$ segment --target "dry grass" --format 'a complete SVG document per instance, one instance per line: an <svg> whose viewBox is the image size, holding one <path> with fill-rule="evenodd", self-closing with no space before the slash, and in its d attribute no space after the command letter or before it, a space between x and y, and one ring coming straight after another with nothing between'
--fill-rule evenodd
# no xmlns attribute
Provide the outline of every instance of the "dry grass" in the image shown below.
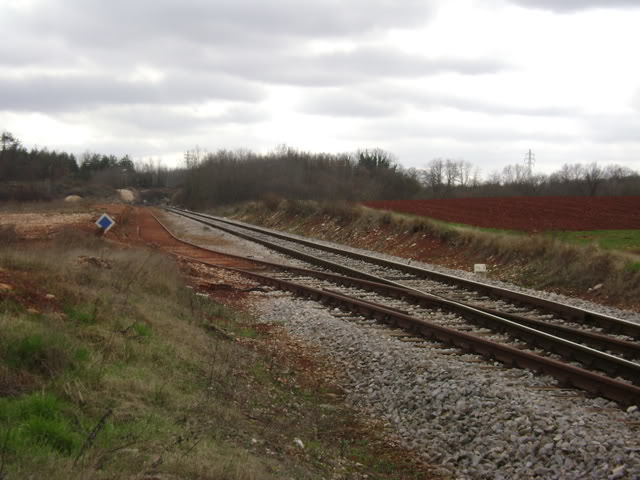
<svg viewBox="0 0 640 480"><path fill-rule="evenodd" d="M340 405L326 406L336 401L317 385L308 391L297 384L294 370L286 354L261 347L261 331L253 327L252 320L186 288L174 261L156 250L115 248L94 237L66 231L53 245L3 248L0 254L0 271L14 289L1 295L0 311L0 455L5 459L0 478L99 479L163 478L198 479L356 478L362 470L383 478L397 478L396 471L404 478L421 478L422 473L411 474L411 466L390 460L368 447L348 448L359 435L353 413ZM211 324L223 328L232 339L244 337L245 341L233 341L208 328ZM303 452L292 445L296 436L309 445Z"/></svg>
<svg viewBox="0 0 640 480"><path fill-rule="evenodd" d="M76 203L72 202L66 202L63 200L49 200L51 201L28 202L9 201L0 203L0 213L85 213L87 210L87 204L88 200L84 200Z"/></svg>
<svg viewBox="0 0 640 480"><path fill-rule="evenodd" d="M361 238L373 231L381 232L379 241L368 246L381 251L408 250L426 240L436 240L458 251L467 258L473 258L493 266L494 273L504 279L531 287L567 290L577 293L584 292L597 285L602 285L592 296L598 296L601 301L617 304L626 304L640 299L640 269L637 256L620 252L604 250L593 245L574 245L540 234L516 234L484 231L479 229L449 225L423 218L368 209L358 206L339 204L290 201L282 204L277 212L258 203L237 206L222 213L260 224L327 239L349 242L361 247ZM429 262L431 258L426 254L422 260Z"/></svg>

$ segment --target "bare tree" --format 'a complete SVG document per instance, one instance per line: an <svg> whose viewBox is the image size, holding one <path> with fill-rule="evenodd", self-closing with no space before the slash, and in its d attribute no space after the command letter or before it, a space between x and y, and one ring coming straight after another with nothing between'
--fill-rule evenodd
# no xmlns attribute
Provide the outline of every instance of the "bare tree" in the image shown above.
<svg viewBox="0 0 640 480"><path fill-rule="evenodd" d="M468 187L473 183L474 177L477 177L478 172L477 167L474 173L474 165L468 161L460 160L458 163L459 180L459 184L464 187Z"/></svg>
<svg viewBox="0 0 640 480"><path fill-rule="evenodd" d="M566 163L561 166L559 171L554 174L554 175L560 182L565 183L577 182L583 179L585 172L584 166L580 163L574 163L572 164Z"/></svg>
<svg viewBox="0 0 640 480"><path fill-rule="evenodd" d="M460 164L458 161L447 159L444 165L444 177L446 184L447 191L450 191L456 184L459 180L461 175L460 168Z"/></svg>
<svg viewBox="0 0 640 480"><path fill-rule="evenodd" d="M439 196L443 188L444 182L444 161L439 158L430 161L426 169L422 170L421 177L422 184L431 189L434 196Z"/></svg>
<svg viewBox="0 0 640 480"><path fill-rule="evenodd" d="M584 179L590 196L595 196L599 187L605 179L604 171L596 162L592 162L585 167L584 172Z"/></svg>

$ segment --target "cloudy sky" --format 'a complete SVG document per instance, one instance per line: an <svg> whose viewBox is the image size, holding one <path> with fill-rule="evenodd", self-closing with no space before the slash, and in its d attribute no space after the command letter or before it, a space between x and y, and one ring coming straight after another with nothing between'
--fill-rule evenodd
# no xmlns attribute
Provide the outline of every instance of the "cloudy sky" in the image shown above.
<svg viewBox="0 0 640 480"><path fill-rule="evenodd" d="M436 157L463 159L480 166L484 174L521 161L529 148L537 155L536 171L549 172L566 162L620 163L640 171L640 63L637 59L640 36L640 0L89 0L0 0L0 130L10 130L28 147L35 145L76 152L91 151L160 159L167 165L178 165L184 151L198 145L204 149L245 148L267 152L282 143L305 150L335 152L377 147L393 152L404 167L419 167Z"/></svg>

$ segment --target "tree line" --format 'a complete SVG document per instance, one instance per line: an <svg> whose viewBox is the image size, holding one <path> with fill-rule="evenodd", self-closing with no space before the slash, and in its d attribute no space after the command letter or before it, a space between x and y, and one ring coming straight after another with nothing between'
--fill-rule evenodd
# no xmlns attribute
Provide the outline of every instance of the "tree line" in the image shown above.
<svg viewBox="0 0 640 480"><path fill-rule="evenodd" d="M394 199L551 195L631 195L640 193L640 175L632 169L619 165L602 166L596 162L586 163L567 163L551 174L534 173L524 164L509 165L483 178L478 167L467 161L437 158L430 161L422 168L403 169L392 154L379 148L346 153L311 153L283 145L265 154L244 150L221 150L211 153L196 148L185 153L183 166L171 169L152 159L134 162L127 154L123 157L87 152L77 158L72 154L36 148L28 150L10 132L3 132L0 138L0 183L45 181L51 193L51 181L62 183L68 181L74 185L102 185L114 188L145 188L170 187L178 190L176 200L192 208L260 199L266 196L276 196L295 199L356 201ZM6 191L0 191L0 199L7 198Z"/></svg>
<svg viewBox="0 0 640 480"><path fill-rule="evenodd" d="M469 162L460 160L434 159L423 168L409 172L418 178L423 188L422 197L433 198L510 196L550 196L583 195L587 196L606 195L636 195L640 193L640 175L635 171L627 167L615 164L603 166L596 162L586 163L565 163L556 171L550 174L534 173L526 164L514 164L505 166L502 170L491 173L486 179L481 178L479 169Z"/></svg>
<svg viewBox="0 0 640 480"><path fill-rule="evenodd" d="M183 204L192 208L216 204L226 204L258 199L268 195L305 200L333 200L356 201L386 198L412 198L422 190L418 179L401 168L390 154L380 149L363 150L353 153L311 153L285 146L281 146L268 153L262 154L246 150L220 150L214 153L207 153L195 148L185 154L185 166L180 172L182 189L178 199Z"/></svg>
<svg viewBox="0 0 640 480"><path fill-rule="evenodd" d="M55 180L78 172L78 166L74 155L63 152L50 151L46 148L42 149L34 148L27 150L15 136L8 132L3 132L0 136L0 179L7 181L26 181L50 179Z"/></svg>
<svg viewBox="0 0 640 480"><path fill-rule="evenodd" d="M26 149L19 139L9 132L5 131L0 135L0 181L7 182L72 181L101 184L116 188L137 187L143 188L166 187L169 170L163 166L161 162L152 159L134 162L127 154L119 158L113 155L85 152L78 158L73 154L38 148Z"/></svg>

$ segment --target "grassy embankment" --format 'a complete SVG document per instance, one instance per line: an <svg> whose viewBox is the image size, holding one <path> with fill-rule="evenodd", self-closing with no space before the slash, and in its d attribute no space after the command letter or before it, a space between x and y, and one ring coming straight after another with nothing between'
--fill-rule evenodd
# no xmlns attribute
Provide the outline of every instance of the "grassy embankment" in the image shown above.
<svg viewBox="0 0 640 480"><path fill-rule="evenodd" d="M582 294L599 301L636 308L640 308L637 302L640 297L640 261L637 255L602 248L590 241L585 244L560 239L571 235L558 234L558 238L543 234L526 234L452 225L420 217L373 210L355 206L269 199L268 201L246 204L227 209L222 212L240 219L272 227L434 263L469 269L476 263L487 263L490 269L490 276L535 288L554 289L573 294Z"/></svg>
<svg viewBox="0 0 640 480"><path fill-rule="evenodd" d="M0 239L0 479L36 478L59 479L143 478L170 479L360 478L359 473L368 473L370 478L423 478L393 450L381 451L377 431L364 429L327 384L304 377L287 352L263 346L264 332L247 315L234 312L184 286L182 277L173 260L154 250L115 248L96 238L69 232L52 245L18 247L11 235ZM294 438L303 440L304 449L294 445Z"/></svg>

